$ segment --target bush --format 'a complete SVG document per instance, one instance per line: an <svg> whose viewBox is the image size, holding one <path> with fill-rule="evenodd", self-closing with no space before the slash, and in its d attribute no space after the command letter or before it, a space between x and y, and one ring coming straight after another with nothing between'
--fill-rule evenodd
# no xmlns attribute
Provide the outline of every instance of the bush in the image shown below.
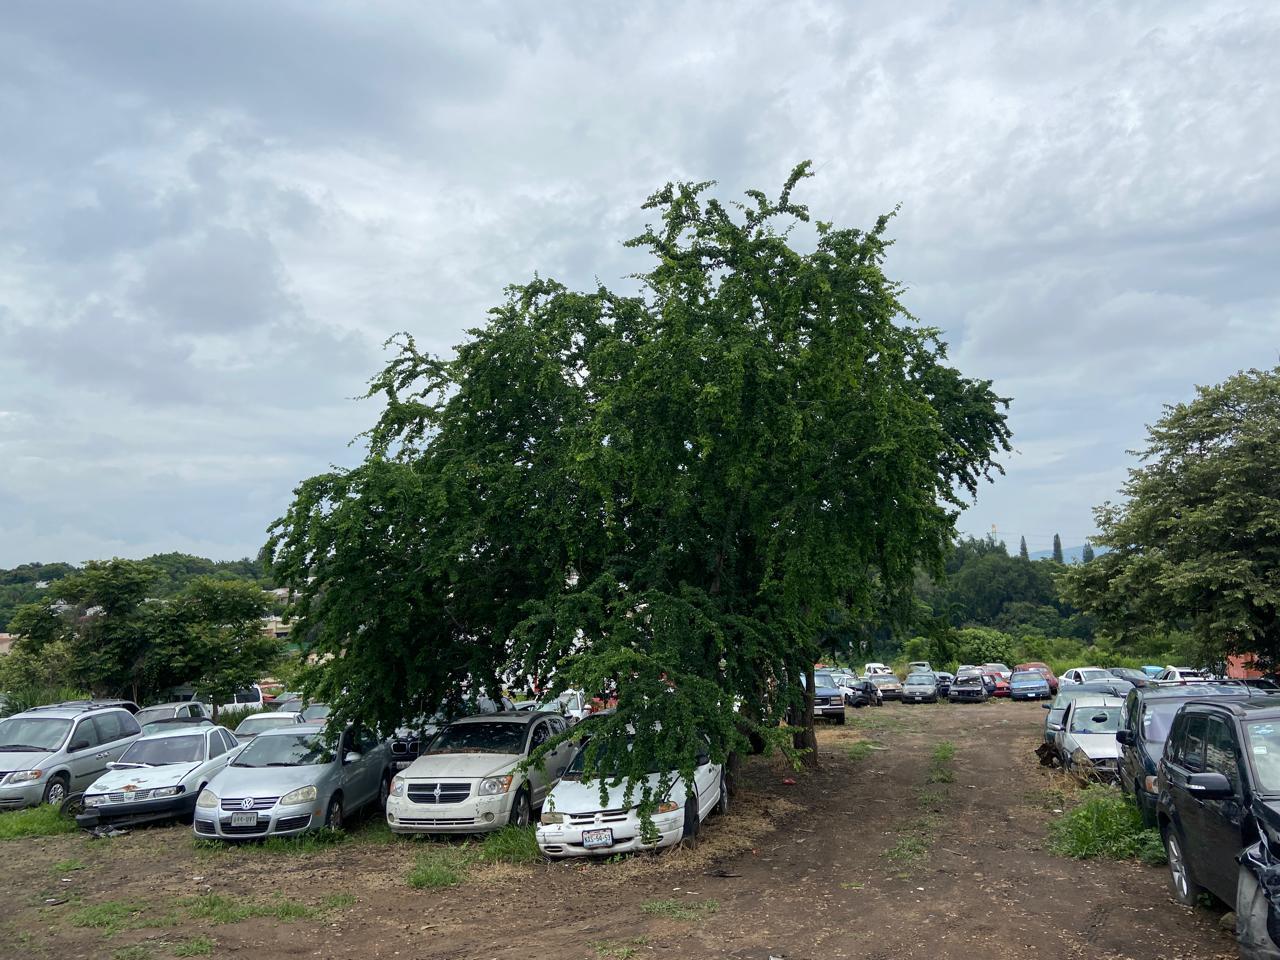
<svg viewBox="0 0 1280 960"><path fill-rule="evenodd" d="M1135 805L1114 788L1094 785L1080 792L1080 801L1050 824L1050 847L1055 853L1077 859L1102 858L1120 860L1137 858L1151 864L1164 863L1163 845L1158 830L1144 827L1140 813Z"/></svg>
<svg viewBox="0 0 1280 960"><path fill-rule="evenodd" d="M986 663L1004 663L1012 666L1016 661L1016 651L1014 638L997 630L981 627L967 627L956 632L959 645L960 660L965 663L980 665Z"/></svg>

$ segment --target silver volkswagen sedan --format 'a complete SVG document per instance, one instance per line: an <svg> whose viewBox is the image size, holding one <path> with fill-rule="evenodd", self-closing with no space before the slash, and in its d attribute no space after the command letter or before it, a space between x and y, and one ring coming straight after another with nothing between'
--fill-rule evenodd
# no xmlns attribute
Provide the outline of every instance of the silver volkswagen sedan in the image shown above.
<svg viewBox="0 0 1280 960"><path fill-rule="evenodd" d="M297 834L322 827L342 828L345 817L370 804L385 805L391 777L391 750L369 733L345 729L337 745L326 742L323 724L299 724L263 731L221 772L211 780L196 802L194 833L201 838L244 839Z"/></svg>

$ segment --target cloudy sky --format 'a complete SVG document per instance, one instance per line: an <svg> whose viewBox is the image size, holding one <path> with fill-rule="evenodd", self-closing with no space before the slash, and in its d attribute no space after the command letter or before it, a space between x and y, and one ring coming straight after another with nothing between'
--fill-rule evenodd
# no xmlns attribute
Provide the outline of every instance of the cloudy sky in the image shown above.
<svg viewBox="0 0 1280 960"><path fill-rule="evenodd" d="M778 186L796 161L812 157L819 172L801 194L820 218L860 226L901 202L888 271L909 285L908 307L947 334L956 363L1011 397L1017 451L961 523L1044 549L1056 530L1072 545L1092 532L1091 507L1112 494L1160 406L1245 366L1274 364L1280 351L1280 8L1276 3L645 3L467 4L278 2L14 2L0 21L0 566L181 550L225 559L255 553L300 478L359 456L347 443L377 415L373 403L352 401L382 359L384 338L405 329L436 351L449 351L509 284L541 272L576 286L617 281L638 264L619 242L640 230L642 199L668 179L719 179L722 194Z"/></svg>

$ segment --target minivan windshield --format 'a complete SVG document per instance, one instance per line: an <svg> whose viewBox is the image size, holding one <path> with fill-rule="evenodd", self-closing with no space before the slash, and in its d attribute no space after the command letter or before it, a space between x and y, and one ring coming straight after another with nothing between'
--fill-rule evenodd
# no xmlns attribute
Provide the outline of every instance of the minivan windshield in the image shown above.
<svg viewBox="0 0 1280 960"><path fill-rule="evenodd" d="M472 753L489 753L515 755L522 754L528 726L522 723L484 722L455 723L441 730L429 745L426 754Z"/></svg>
<svg viewBox="0 0 1280 960"><path fill-rule="evenodd" d="M318 733L292 735L284 734L255 737L243 750L231 765L235 767L288 767L327 764L333 762L334 754L321 738Z"/></svg>
<svg viewBox="0 0 1280 960"><path fill-rule="evenodd" d="M53 751L59 749L71 727L71 721L67 719L35 717L19 717L0 721L0 751Z"/></svg>
<svg viewBox="0 0 1280 960"><path fill-rule="evenodd" d="M289 713L266 713L246 718L238 725L234 731L237 737L252 736L259 734L268 729L297 725L296 715Z"/></svg>
<svg viewBox="0 0 1280 960"><path fill-rule="evenodd" d="M197 762L204 759L205 734L137 740L122 755L119 762L152 766Z"/></svg>

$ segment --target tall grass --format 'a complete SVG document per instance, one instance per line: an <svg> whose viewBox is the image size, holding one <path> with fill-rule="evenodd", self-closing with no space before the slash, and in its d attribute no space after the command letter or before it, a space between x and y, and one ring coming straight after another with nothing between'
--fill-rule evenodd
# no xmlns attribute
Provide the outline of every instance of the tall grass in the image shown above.
<svg viewBox="0 0 1280 960"><path fill-rule="evenodd" d="M74 821L61 815L58 808L50 805L41 805L35 807L0 813L0 840L8 840L50 836L74 832L77 828Z"/></svg>
<svg viewBox="0 0 1280 960"><path fill-rule="evenodd" d="M1093 785L1080 792L1080 800L1050 824L1050 847L1055 853L1077 859L1101 858L1118 860L1139 859L1150 864L1165 863L1165 855L1158 829L1144 827L1138 808L1114 787Z"/></svg>

